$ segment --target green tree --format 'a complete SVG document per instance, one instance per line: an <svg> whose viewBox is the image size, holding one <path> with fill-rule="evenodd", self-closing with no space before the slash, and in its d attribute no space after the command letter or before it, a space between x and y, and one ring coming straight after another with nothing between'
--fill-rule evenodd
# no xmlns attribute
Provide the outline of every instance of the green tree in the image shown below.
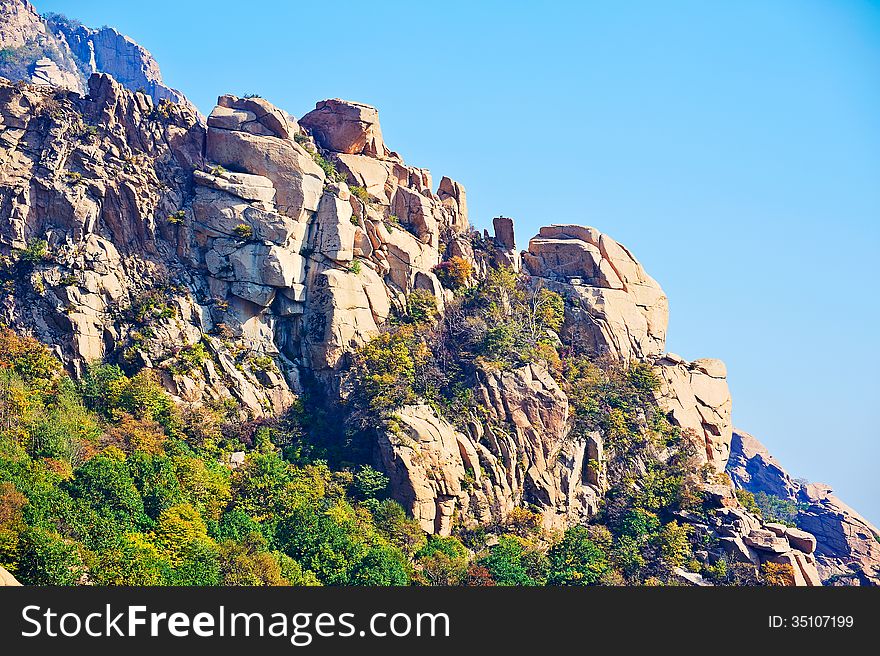
<svg viewBox="0 0 880 656"><path fill-rule="evenodd" d="M81 500L96 512L113 520L124 531L134 531L149 523L141 497L126 464L124 454L117 450L114 454L109 450L93 458L76 470L73 478L62 485L73 499Z"/></svg>
<svg viewBox="0 0 880 656"><path fill-rule="evenodd" d="M379 498L385 491L389 483L389 478L381 472L368 465L361 465L354 475L353 482L353 487L358 497L362 499Z"/></svg>
<svg viewBox="0 0 880 656"><path fill-rule="evenodd" d="M56 585L67 586L79 584L86 570L78 547L74 542L64 539L57 531L36 527L30 527L21 536L21 552L16 575L24 585Z"/></svg>
<svg viewBox="0 0 880 656"><path fill-rule="evenodd" d="M354 585L377 586L403 586L408 584L410 579L408 563L403 553L397 548L385 545L373 545L359 561L350 574L348 583Z"/></svg>
<svg viewBox="0 0 880 656"><path fill-rule="evenodd" d="M521 539L510 536L499 537L498 544L492 547L487 555L480 559L478 563L486 568L497 585L508 586L535 586L542 585L546 578L546 558L533 548L527 548Z"/></svg>
<svg viewBox="0 0 880 656"><path fill-rule="evenodd" d="M136 533L121 535L114 546L101 550L92 556L89 569L94 582L99 585L118 586L124 585L133 586L152 586L161 585L170 574L170 564L161 557L157 549L144 534Z"/></svg>
<svg viewBox="0 0 880 656"><path fill-rule="evenodd" d="M600 582L610 568L606 553L590 539L590 534L587 528L582 526L574 526L566 530L562 540L551 548L548 553L549 567L548 583L552 585L574 585L579 586L594 585Z"/></svg>

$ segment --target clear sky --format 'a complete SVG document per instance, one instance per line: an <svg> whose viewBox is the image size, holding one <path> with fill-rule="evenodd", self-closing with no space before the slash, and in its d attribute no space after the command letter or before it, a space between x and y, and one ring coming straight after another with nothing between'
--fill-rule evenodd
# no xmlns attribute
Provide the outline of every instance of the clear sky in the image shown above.
<svg viewBox="0 0 880 656"><path fill-rule="evenodd" d="M220 93L257 93L299 117L327 96L357 100L378 106L386 142L412 163L465 184L473 224L486 228L497 214L515 217L520 248L542 223L569 222L595 226L630 247L671 298L668 349L690 359L718 356L728 364L735 425L759 437L793 475L828 482L847 503L880 524L880 356L878 350L880 227L880 3L853 0L605 2L291 2L34 0L39 12L58 11L93 26L112 25L153 52L168 84L185 92L207 115Z"/></svg>

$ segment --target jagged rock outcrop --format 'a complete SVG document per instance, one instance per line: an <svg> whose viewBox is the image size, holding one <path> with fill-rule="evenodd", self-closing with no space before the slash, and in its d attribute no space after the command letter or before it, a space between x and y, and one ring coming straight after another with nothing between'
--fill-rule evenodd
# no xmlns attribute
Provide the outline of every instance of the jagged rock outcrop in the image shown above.
<svg viewBox="0 0 880 656"><path fill-rule="evenodd" d="M171 105L161 115L149 95L127 91L109 75L92 76L86 97L0 83L0 241L7 255L45 239L47 254L27 270L22 267L6 270L14 283L1 302L3 320L53 345L59 357L76 373L88 362L114 355L161 371L169 391L183 399L194 400L235 396L256 412L282 407L293 398L286 380L273 371L252 371L246 363L238 363L223 339L210 339L222 322L257 354L275 355L279 351L262 327L248 322L251 304L230 302L230 312L218 312L209 280L192 268L199 248L189 221L197 204L191 200L192 169L204 167L204 129L187 105ZM214 357L197 372L182 372L175 365L176 354L204 340ZM243 186L240 177L224 182Z"/></svg>
<svg viewBox="0 0 880 656"><path fill-rule="evenodd" d="M170 392L192 402L233 395L255 414L283 411L299 391L302 373L318 378L333 398L349 353L377 334L413 288L432 291L441 310L450 297L433 271L443 258L459 254L485 273L485 252L497 263L519 268L568 299L568 324L589 353L619 360L655 358L665 381L660 397L675 422L693 432L709 462L723 469L729 436L729 402L722 364L708 360L686 363L670 355L660 360L666 326L666 296L627 250L595 229L560 225L543 229L519 259L511 218L497 217L494 240L469 235L464 186L444 176L435 193L427 170L408 166L384 145L377 112L357 103L326 101L300 121L262 99L221 96L204 127L185 104L164 115L149 95L128 91L109 76L92 76L89 96L57 99L48 92L5 85L0 90L4 150L0 156L0 239L7 249L22 249L45 235L50 258L33 266L32 280L3 302L5 320L55 345L60 358L77 372L90 360L122 356L132 363L159 369ZM604 487L602 472L586 465L603 460L600 436L569 440L568 400L546 371L532 364L514 372L483 371L475 389L490 414L452 435L439 417L407 423L422 459L411 458L410 445L389 439L383 459L400 484L395 491L426 527L447 532L452 510L465 522L500 521L516 504L529 503L540 509L548 526L558 526L593 514ZM211 358L194 369L177 366L178 352L202 342ZM418 463L445 462L474 481L462 487L457 476ZM334 162L343 175L337 176L319 162ZM434 421L430 440L420 427ZM59 102L51 118L44 109ZM489 251L474 252L478 241Z"/></svg>
<svg viewBox="0 0 880 656"><path fill-rule="evenodd" d="M540 229L522 256L526 270L534 277L543 279L547 287L562 294L570 303L571 324L583 327L580 346L597 357L609 355L625 361L659 355L663 352L668 318L668 301L660 286L646 273L641 265L626 248L594 228L571 225L551 225Z"/></svg>
<svg viewBox="0 0 880 656"><path fill-rule="evenodd" d="M408 508L426 531L448 536L455 515L466 525L503 521L512 509L525 503L541 509L546 528L560 528L595 514L603 489L600 470L590 466L591 459L598 463L602 460L602 439L600 433L592 433L580 440L569 439L568 399L547 371L539 365L531 364L512 371L480 371L475 392L487 409L487 421L468 420L466 428L458 430L428 406L408 406L397 412L395 429L381 436L378 446L382 462L391 477L396 498Z"/></svg>
<svg viewBox="0 0 880 656"><path fill-rule="evenodd" d="M24 80L35 84L59 87L83 93L85 89L85 80L81 66L63 38L56 35L27 0L0 0L0 71L0 75L15 80Z"/></svg>
<svg viewBox="0 0 880 656"><path fill-rule="evenodd" d="M732 433L731 413L732 403L726 379L726 366L718 359L702 359L688 363L675 354L667 353L655 363L661 379L661 386L657 400L665 408L672 423L680 427L696 440L706 461L718 472L724 471L729 456Z"/></svg>
<svg viewBox="0 0 880 656"><path fill-rule="evenodd" d="M715 548L697 554L698 559L714 564L723 557L730 563L759 567L766 563L789 565L795 586L821 586L822 582L817 567L817 560L814 554L816 543L812 535L783 525L765 522L759 517L740 507L734 496L732 486L719 484L707 487L707 497L715 507L715 512L711 515L710 524L704 524L700 518L683 513L680 519L690 524L693 530L706 536L708 542L717 544ZM684 572L687 576L680 574L689 585L700 585L691 572Z"/></svg>
<svg viewBox="0 0 880 656"><path fill-rule="evenodd" d="M92 76L87 97L2 83L0 87L0 182L0 240L9 254L45 237L49 258L34 263L30 283L4 299L4 319L55 346L60 358L78 373L89 360L124 355L130 362L160 368L171 392L185 399L219 398L231 394L256 413L281 411L299 389L300 368L332 381L344 355L373 336L408 292L419 286L435 293L442 308L444 291L432 270L440 262L439 239L463 230L464 189L456 182L443 184L450 195L443 200L427 186L431 176L424 170L405 166L398 154L381 161L387 172L385 201L368 201L351 193L345 180L330 180L319 163L318 146L291 116L262 99L221 96L205 127L187 105L158 106L149 95L129 91L108 75ZM213 357L201 372L181 371L175 364L176 352L202 341ZM246 354L275 361L268 370L254 370ZM147 297L163 316L144 316L138 305ZM334 111L347 112L345 101L335 101ZM324 156L335 162L336 153L324 149ZM392 210L395 198L410 198Z"/></svg>
<svg viewBox="0 0 880 656"><path fill-rule="evenodd" d="M383 159L391 154L384 144L378 118L378 112L375 108L365 104L337 99L329 99L317 103L316 108L302 117L301 124L310 130L323 148L340 154L353 155L363 155L369 157Z"/></svg>
<svg viewBox="0 0 880 656"><path fill-rule="evenodd" d="M797 504L799 511L795 520L802 531L784 529L793 544L814 545L818 569L825 584L868 585L880 585L880 531L864 518L833 495L830 487L820 483L805 483L792 478L788 473L758 440L747 433L737 430L733 434L731 454L726 470L737 486L754 493L763 492Z"/></svg>
<svg viewBox="0 0 880 656"><path fill-rule="evenodd" d="M87 75L94 73L105 73L111 75L126 88L133 90L142 90L157 103L163 100L167 100L177 103L189 103L182 93L165 85L158 64L149 51L112 27L93 29L74 22L54 19L50 17L47 22L50 28L64 38L72 53L84 66Z"/></svg>
<svg viewBox="0 0 880 656"><path fill-rule="evenodd" d="M0 0L0 51L4 52L0 60L0 76L16 81L21 80L36 84L68 89L84 95L88 89L87 80L92 73L105 73L111 75L127 89L144 91L157 104L163 100L184 104L193 112L198 113L181 93L164 85L158 64L149 52L128 37L109 27L91 29L59 15L40 16L28 0Z"/></svg>
<svg viewBox="0 0 880 656"><path fill-rule="evenodd" d="M569 225L552 225L541 229L521 256L526 270L550 289L559 293L568 300L566 312L577 346L596 357L610 357L617 360L646 359L654 362L661 376L662 384L658 399L669 414L671 420L697 441L702 459L718 471L723 471L728 458L731 435L731 400L726 380L726 368L720 360L704 359L689 363L673 353L663 355L668 317L668 301L661 288L645 271L629 250L594 228ZM506 247L512 239L512 232L503 219L496 221L496 241Z"/></svg>
<svg viewBox="0 0 880 656"><path fill-rule="evenodd" d="M89 361L103 358L158 371L166 388L185 403L235 397L254 415L282 413L303 389L302 376L317 380L330 402L345 398L340 379L353 351L379 333L414 289L429 290L441 312L453 295L441 285L434 267L454 255L469 261L478 277L490 263L507 265L566 298L566 337L584 353L625 363L633 359L654 363L662 381L657 399L673 421L698 443L703 460L721 472L727 462L730 440L730 400L723 363L706 359L689 363L665 351L666 295L627 249L596 229L562 224L542 228L523 253L517 252L512 219L496 217L493 238L470 231L465 188L446 176L435 189L428 170L411 166L386 146L375 108L339 99L324 101L299 120L263 99L222 95L205 123L186 103L157 103L151 93L133 92L108 75L93 75L85 95L0 81L0 243L6 284L0 306L3 321L50 344L73 373L80 373ZM467 525L503 522L512 509L526 504L539 511L547 528L561 528L595 515L607 486L601 433L572 438L568 399L543 365L532 364L508 371L479 366L472 390L486 413L451 423L423 404L398 409L396 423L379 435L375 453L392 480L392 491L427 531L447 534L455 521ZM727 531L738 553L789 562L811 583L810 536L772 533L774 527L732 515L710 530ZM195 364L180 357L199 347L208 354Z"/></svg>

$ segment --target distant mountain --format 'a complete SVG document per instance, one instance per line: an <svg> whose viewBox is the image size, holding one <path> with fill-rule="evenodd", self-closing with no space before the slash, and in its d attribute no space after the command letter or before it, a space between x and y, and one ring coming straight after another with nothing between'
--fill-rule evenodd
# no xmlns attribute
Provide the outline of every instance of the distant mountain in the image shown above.
<svg viewBox="0 0 880 656"><path fill-rule="evenodd" d="M145 91L156 102L165 99L175 102L187 102L183 94L164 85L158 64L147 50L113 28L92 29L56 13L41 17L28 0L0 0L0 75L14 81L19 80L69 89L85 94L89 75L100 72L111 75L128 89Z"/></svg>
<svg viewBox="0 0 880 656"><path fill-rule="evenodd" d="M769 495L769 505L779 505L779 500L788 508L793 522L817 537L816 557L818 569L826 584L849 585L880 585L880 530L832 494L832 489L827 485L794 479L757 439L744 431L734 430L727 470L737 487L758 495Z"/></svg>

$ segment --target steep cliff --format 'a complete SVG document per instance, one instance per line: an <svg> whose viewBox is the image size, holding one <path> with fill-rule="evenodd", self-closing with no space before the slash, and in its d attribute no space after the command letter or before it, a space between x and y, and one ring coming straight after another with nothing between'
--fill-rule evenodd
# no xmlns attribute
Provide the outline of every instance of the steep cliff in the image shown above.
<svg viewBox="0 0 880 656"><path fill-rule="evenodd" d="M769 495L771 500L781 500L790 504L791 518L798 527L814 535L817 541L816 554L818 570L825 584L846 585L880 585L880 531L834 495L830 487L821 483L810 483L793 478L757 439L747 433L735 430L727 470L736 485L754 494Z"/></svg>
<svg viewBox="0 0 880 656"><path fill-rule="evenodd" d="M41 17L28 0L0 0L0 76L16 81L21 80L85 93L89 75L97 72L110 74L125 87L134 90L142 90L157 103L163 100L188 104L183 94L164 85L157 62L147 50L113 28L92 29L61 15L53 14Z"/></svg>
<svg viewBox="0 0 880 656"><path fill-rule="evenodd" d="M3 322L40 339L78 377L97 359L119 363L129 371L152 370L183 408L231 398L252 419L323 410L336 423L315 438L332 442L342 462L365 458L389 474L390 492L428 533L442 534L505 525L525 506L550 533L603 516L628 539L632 495L663 480L681 489L638 510L708 545L689 564L722 578L733 576L718 561L760 570L767 563L786 566L795 584L818 584L811 537L776 527L743 510L722 477L731 444L730 399L723 362L707 359L688 362L665 352L667 296L626 248L596 229L572 225L545 226L519 254L511 219L496 217L493 236L470 229L465 188L447 176L435 187L429 170L411 166L385 144L376 108L340 99L323 100L299 120L261 98L220 97L205 126L186 103L154 102L154 92L128 90L109 75L92 75L87 94L0 82L0 246L3 250Z"/></svg>

